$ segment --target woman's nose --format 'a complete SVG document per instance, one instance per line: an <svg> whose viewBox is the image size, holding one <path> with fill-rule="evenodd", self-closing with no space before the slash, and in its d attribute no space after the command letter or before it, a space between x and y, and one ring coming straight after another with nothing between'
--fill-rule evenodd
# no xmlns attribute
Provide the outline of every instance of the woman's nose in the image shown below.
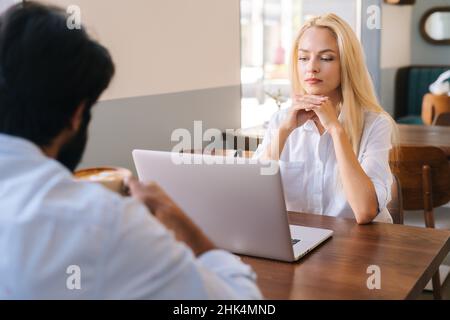
<svg viewBox="0 0 450 320"><path fill-rule="evenodd" d="M312 73L318 73L320 70L319 64L317 59L314 57L313 57L309 59L307 66L307 72Z"/></svg>

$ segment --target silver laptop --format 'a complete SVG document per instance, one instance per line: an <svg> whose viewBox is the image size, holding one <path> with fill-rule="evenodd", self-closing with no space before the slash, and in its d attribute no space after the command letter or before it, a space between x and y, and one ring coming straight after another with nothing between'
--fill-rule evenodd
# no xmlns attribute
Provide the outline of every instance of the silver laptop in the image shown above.
<svg viewBox="0 0 450 320"><path fill-rule="evenodd" d="M133 150L133 157L139 179L144 182L156 181L218 247L240 254L286 261L296 261L334 234L331 230L292 225L288 225L288 220L279 170L275 170L276 174L267 174L267 165L246 159L217 157L197 154L185 154L145 150ZM271 161L270 166L277 163Z"/></svg>

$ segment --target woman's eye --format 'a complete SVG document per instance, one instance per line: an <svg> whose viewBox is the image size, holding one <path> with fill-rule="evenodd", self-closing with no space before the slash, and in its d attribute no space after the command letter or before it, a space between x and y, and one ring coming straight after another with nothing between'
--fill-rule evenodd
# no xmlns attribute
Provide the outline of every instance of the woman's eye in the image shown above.
<svg viewBox="0 0 450 320"><path fill-rule="evenodd" d="M335 60L331 57L322 57L321 60L323 61L330 62L328 61L332 61Z"/></svg>
<svg viewBox="0 0 450 320"><path fill-rule="evenodd" d="M300 57L299 60L302 61L307 61L308 58L306 57Z"/></svg>

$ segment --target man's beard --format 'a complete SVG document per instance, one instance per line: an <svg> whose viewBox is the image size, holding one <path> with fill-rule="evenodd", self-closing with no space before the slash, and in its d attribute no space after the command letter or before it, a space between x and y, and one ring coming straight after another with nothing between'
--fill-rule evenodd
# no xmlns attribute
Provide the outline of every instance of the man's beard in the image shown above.
<svg viewBox="0 0 450 320"><path fill-rule="evenodd" d="M73 172L76 168L80 162L84 152L87 143L88 137L88 126L90 118L90 115L83 119L79 129L73 138L62 147L58 155L57 160L66 167L69 171Z"/></svg>

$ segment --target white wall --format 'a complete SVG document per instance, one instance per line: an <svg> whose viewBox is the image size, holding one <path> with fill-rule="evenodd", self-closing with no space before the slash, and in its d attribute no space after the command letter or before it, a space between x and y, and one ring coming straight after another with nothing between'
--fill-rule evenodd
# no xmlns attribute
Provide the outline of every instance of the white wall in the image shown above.
<svg viewBox="0 0 450 320"><path fill-rule="evenodd" d="M94 116L90 128L90 138L81 166L118 165L134 169L130 151L135 148L169 150L177 143L171 142L171 133L178 128L185 128L192 131L194 119L203 121L204 130L211 128L227 129L240 127L240 31L239 0L48 0L48 2L64 7L74 4L80 6L82 23L86 25L89 32L110 50L116 65L116 74L112 84L102 97L99 105L94 108Z"/></svg>
<svg viewBox="0 0 450 320"><path fill-rule="evenodd" d="M2 13L6 10L12 5L19 2L21 0L0 0L0 14Z"/></svg>
<svg viewBox="0 0 450 320"><path fill-rule="evenodd" d="M411 61L411 32L410 28L412 19L412 6L405 6L383 5L382 10L381 60L380 62L381 68L397 68L403 66L410 65Z"/></svg>
<svg viewBox="0 0 450 320"><path fill-rule="evenodd" d="M50 0L49 2L65 7L77 4L81 10L82 22L95 37L110 50L117 67L117 73L113 83L103 98L112 99L220 87L240 84L240 42L236 41L239 34L239 0L132 0L128 1L118 0Z"/></svg>
<svg viewBox="0 0 450 320"><path fill-rule="evenodd" d="M381 79L381 103L384 109L393 115L394 109L395 83L395 74L397 69L411 64L411 36L412 14L413 6L405 6L389 5L383 4L382 9L381 51L380 57Z"/></svg>

